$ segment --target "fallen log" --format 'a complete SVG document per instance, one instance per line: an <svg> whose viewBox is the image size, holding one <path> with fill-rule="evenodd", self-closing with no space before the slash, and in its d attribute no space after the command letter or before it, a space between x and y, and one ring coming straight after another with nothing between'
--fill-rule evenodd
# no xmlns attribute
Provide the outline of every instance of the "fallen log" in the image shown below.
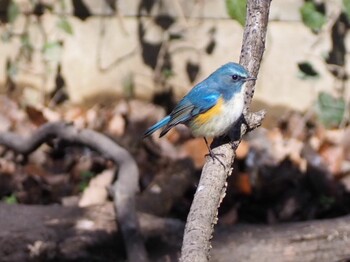
<svg viewBox="0 0 350 262"><path fill-rule="evenodd" d="M305 262L318 261L316 262L348 261L350 258L350 216L346 216L334 219L316 220L301 222L277 224L275 225L239 225L228 228L219 227L218 233L214 236L212 258L213 262L235 261L254 262L272 262L276 261L281 262L297 262L301 261Z"/></svg>
<svg viewBox="0 0 350 262"><path fill-rule="evenodd" d="M122 238L115 223L115 213L112 202L102 205L87 208L71 207L66 207L58 205L42 206L14 205L0 204L0 260L5 262L36 261L125 261L126 256ZM243 225L239 224L228 227L218 226L213 239L213 247L210 261L217 262L230 262L234 261L255 262L272 261L285 262L307 262L316 261L320 262L341 261L346 261L350 259L350 216L340 217L341 218L271 225ZM138 213L142 235L146 239L146 244L151 261L178 261L184 227L184 223L176 219L162 218Z"/></svg>
<svg viewBox="0 0 350 262"><path fill-rule="evenodd" d="M58 205L43 206L35 205L14 205L0 204L0 261L4 262L35 261L125 261L126 257L124 246L124 242L115 222L116 216L112 203L85 208L73 207L66 207ZM151 243L157 236L165 242L173 243L174 248L177 241L179 245L176 249L180 248L182 235L184 224L176 219L164 219L145 214L138 214L141 221L142 233ZM170 239L165 239L168 235L178 240L174 241ZM160 256L163 254L157 250L156 254Z"/></svg>

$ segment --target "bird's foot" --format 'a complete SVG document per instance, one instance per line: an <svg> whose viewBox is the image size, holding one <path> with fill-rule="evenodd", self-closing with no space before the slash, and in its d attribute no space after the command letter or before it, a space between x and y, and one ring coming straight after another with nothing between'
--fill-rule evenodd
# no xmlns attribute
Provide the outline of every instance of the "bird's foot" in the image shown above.
<svg viewBox="0 0 350 262"><path fill-rule="evenodd" d="M219 156L222 157L225 155L220 153L215 154L209 147L209 153L205 155L206 157L209 156L213 159L213 161L217 160L225 169L225 165L224 164L219 157Z"/></svg>
<svg viewBox="0 0 350 262"><path fill-rule="evenodd" d="M218 156L222 156L221 157L225 155L223 154L215 154L210 147L206 138L205 136L204 139L204 140L208 149L209 153L209 154L204 155L206 156L210 156L213 160L214 162L215 158L225 169L225 165L224 164Z"/></svg>

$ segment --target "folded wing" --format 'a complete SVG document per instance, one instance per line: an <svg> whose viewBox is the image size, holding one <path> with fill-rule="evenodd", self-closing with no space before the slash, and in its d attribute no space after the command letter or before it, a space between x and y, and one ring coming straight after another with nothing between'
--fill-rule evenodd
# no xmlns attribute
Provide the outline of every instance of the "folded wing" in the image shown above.
<svg viewBox="0 0 350 262"><path fill-rule="evenodd" d="M199 89L192 89L190 93L183 98L177 105L171 113L169 121L163 130L160 135L161 136L165 135L171 128L178 124L185 124L191 120L199 115L204 113L211 108L216 105L220 96L219 93L209 89L197 88Z"/></svg>

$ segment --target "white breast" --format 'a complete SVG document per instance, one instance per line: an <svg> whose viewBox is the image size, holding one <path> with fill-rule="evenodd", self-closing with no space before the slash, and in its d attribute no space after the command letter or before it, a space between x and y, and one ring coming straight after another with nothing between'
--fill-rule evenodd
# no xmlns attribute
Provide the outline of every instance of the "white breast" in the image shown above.
<svg viewBox="0 0 350 262"><path fill-rule="evenodd" d="M223 107L222 105L221 113L216 116L211 118L210 120L200 126L196 125L190 124L190 127L194 136L217 137L228 133L231 128L232 128L243 112L244 104L244 86L243 86L240 93L235 94L229 101L224 102Z"/></svg>

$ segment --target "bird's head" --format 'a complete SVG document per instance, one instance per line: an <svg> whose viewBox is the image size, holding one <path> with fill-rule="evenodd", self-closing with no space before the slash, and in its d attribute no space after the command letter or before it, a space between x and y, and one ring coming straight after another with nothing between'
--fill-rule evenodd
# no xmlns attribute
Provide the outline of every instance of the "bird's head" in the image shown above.
<svg viewBox="0 0 350 262"><path fill-rule="evenodd" d="M233 94L238 93L243 91L244 84L248 81L256 80L256 78L250 76L248 72L244 67L237 63L229 62L218 69L209 77L212 81L212 85L219 89L223 93L225 97L229 99Z"/></svg>
<svg viewBox="0 0 350 262"><path fill-rule="evenodd" d="M222 66L216 71L213 73L217 75L217 77L226 83L232 85L241 85L247 81L256 80L256 78L255 77L251 77L248 72L244 67L239 64L231 62Z"/></svg>

